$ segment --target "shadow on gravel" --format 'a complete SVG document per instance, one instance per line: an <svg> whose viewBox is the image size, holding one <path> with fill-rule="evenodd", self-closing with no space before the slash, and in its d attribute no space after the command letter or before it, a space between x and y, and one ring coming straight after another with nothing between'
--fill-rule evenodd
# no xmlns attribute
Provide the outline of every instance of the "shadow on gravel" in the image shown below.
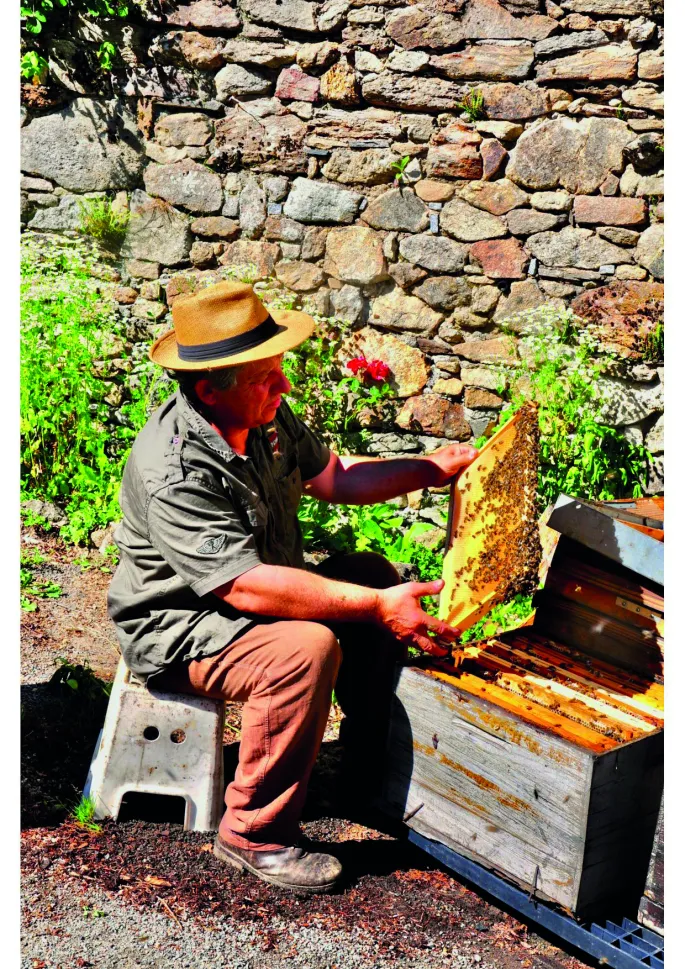
<svg viewBox="0 0 685 969"><path fill-rule="evenodd" d="M97 679L90 670L81 666L64 666L59 668L48 683L21 686L20 726L21 750L21 829L59 824L79 800L100 729L103 723L108 701L108 685Z"/></svg>

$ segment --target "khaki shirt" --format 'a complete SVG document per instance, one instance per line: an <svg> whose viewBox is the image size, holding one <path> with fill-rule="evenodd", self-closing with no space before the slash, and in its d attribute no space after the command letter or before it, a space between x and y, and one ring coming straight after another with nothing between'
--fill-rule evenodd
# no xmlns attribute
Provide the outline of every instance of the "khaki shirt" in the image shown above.
<svg viewBox="0 0 685 969"><path fill-rule="evenodd" d="M304 568L301 533L297 517L303 482L318 475L327 466L330 452L282 401L273 424L250 430L245 455L236 453L179 390L158 409L137 436L125 468L119 499L124 517L114 534L121 558L108 593L108 611L115 623L123 657L130 670L145 679L177 660L195 659L216 653L244 631L255 619L239 612L213 594L213 590L261 563Z"/></svg>

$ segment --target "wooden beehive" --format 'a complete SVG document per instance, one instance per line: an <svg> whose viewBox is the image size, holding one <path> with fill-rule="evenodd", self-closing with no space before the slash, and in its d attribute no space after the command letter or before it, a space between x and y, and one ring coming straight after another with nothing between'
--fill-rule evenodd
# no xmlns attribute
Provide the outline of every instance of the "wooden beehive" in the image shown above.
<svg viewBox="0 0 685 969"><path fill-rule="evenodd" d="M644 886L663 785L662 591L651 544L664 548L659 542L585 504L562 499L548 522L562 534L552 558L533 624L465 648L458 668L445 660L399 669L384 777L384 808L423 835L441 842L579 916L635 915ZM638 573L643 562L651 577Z"/></svg>
<svg viewBox="0 0 685 969"><path fill-rule="evenodd" d="M638 921L643 925L663 935L664 931L664 831L663 798L654 840L648 873L643 896L640 903Z"/></svg>

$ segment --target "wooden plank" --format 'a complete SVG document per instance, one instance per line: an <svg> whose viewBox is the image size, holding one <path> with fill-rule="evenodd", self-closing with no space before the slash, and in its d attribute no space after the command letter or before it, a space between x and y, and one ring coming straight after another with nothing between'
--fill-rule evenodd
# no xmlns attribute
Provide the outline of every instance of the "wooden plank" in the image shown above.
<svg viewBox="0 0 685 969"><path fill-rule="evenodd" d="M579 681L585 679L589 681L593 690L603 690L613 695L618 695L626 702L632 702L663 723L664 689L662 684L634 672L621 669L596 657L591 657L558 641L541 636L533 630L502 635L501 641L511 645L525 654L548 662L562 673L571 675Z"/></svg>
<svg viewBox="0 0 685 969"><path fill-rule="evenodd" d="M589 804L583 870L577 909L585 915L601 909L611 895L628 911L636 911L644 887L663 788L663 732L659 731L633 743L625 745L594 761L592 787Z"/></svg>
<svg viewBox="0 0 685 969"><path fill-rule="evenodd" d="M514 656L505 643L498 640L488 640L466 648L460 668L461 674L473 671L478 675L491 674L498 686L585 725L599 732L624 742L656 729L655 718L642 716L638 710L624 710L622 704L613 704L608 697L599 696L590 688L583 690L575 681L550 663L539 669L534 659Z"/></svg>
<svg viewBox="0 0 685 969"><path fill-rule="evenodd" d="M663 935L664 929L664 820L663 795L653 842L649 868L643 896L639 905L638 921L642 924Z"/></svg>
<svg viewBox="0 0 685 969"><path fill-rule="evenodd" d="M649 629L656 634L657 622L663 618L663 607L660 611L629 595L625 590L604 588L586 577L582 568L553 569L549 574L544 591L574 603L581 603L598 614L641 629Z"/></svg>
<svg viewBox="0 0 685 969"><path fill-rule="evenodd" d="M638 915L638 920L642 925L651 930L663 935L664 931L664 906L645 895L641 900Z"/></svg>
<svg viewBox="0 0 685 969"><path fill-rule="evenodd" d="M624 696L625 686L621 682L594 677L582 666L567 661L563 658L554 663L551 652L543 658L532 641L522 637L514 641L518 646L526 644L527 649L515 648L500 640L488 641L488 652L500 656L500 651L504 652L520 664L520 668L551 680L561 680L565 686L571 683L574 691L600 700L604 699L618 711L638 715L647 728L651 727L660 728L663 724L663 716L656 698L643 699L643 692L649 692L650 685L639 684L636 688L639 694Z"/></svg>
<svg viewBox="0 0 685 969"><path fill-rule="evenodd" d="M418 670L407 668L402 671L393 710L384 798L396 816L409 814L424 805L406 822L417 831L459 849L529 887L535 882L544 896L571 908L575 903L583 851L593 754L542 729L531 726L488 703Z"/></svg>
<svg viewBox="0 0 685 969"><path fill-rule="evenodd" d="M560 494L548 524L568 537L584 544L610 559L663 586L664 582L663 573L664 548L662 543L605 514L596 508L578 499Z"/></svg>
<svg viewBox="0 0 685 969"><path fill-rule="evenodd" d="M656 831L653 842L649 868L644 893L645 898L655 904L646 907L648 916L653 920L642 924L652 924L660 911L661 920L659 924L659 930L663 932L664 879L664 813L662 797Z"/></svg>

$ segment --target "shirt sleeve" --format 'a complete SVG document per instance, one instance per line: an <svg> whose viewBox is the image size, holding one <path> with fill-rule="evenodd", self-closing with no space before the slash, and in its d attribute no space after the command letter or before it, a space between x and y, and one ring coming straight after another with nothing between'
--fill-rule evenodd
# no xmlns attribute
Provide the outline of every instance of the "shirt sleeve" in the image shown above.
<svg viewBox="0 0 685 969"><path fill-rule="evenodd" d="M297 450L298 463L303 481L308 481L320 474L327 467L332 452L324 443L320 441L305 423L293 413L290 407L283 401L278 414L286 425L292 436Z"/></svg>
<svg viewBox="0 0 685 969"><path fill-rule="evenodd" d="M173 570L184 580L198 596L203 596L261 563L253 535L245 529L231 502L226 495L217 491L207 480L188 476L184 480L171 484L155 494L150 500L147 517L150 541Z"/></svg>

